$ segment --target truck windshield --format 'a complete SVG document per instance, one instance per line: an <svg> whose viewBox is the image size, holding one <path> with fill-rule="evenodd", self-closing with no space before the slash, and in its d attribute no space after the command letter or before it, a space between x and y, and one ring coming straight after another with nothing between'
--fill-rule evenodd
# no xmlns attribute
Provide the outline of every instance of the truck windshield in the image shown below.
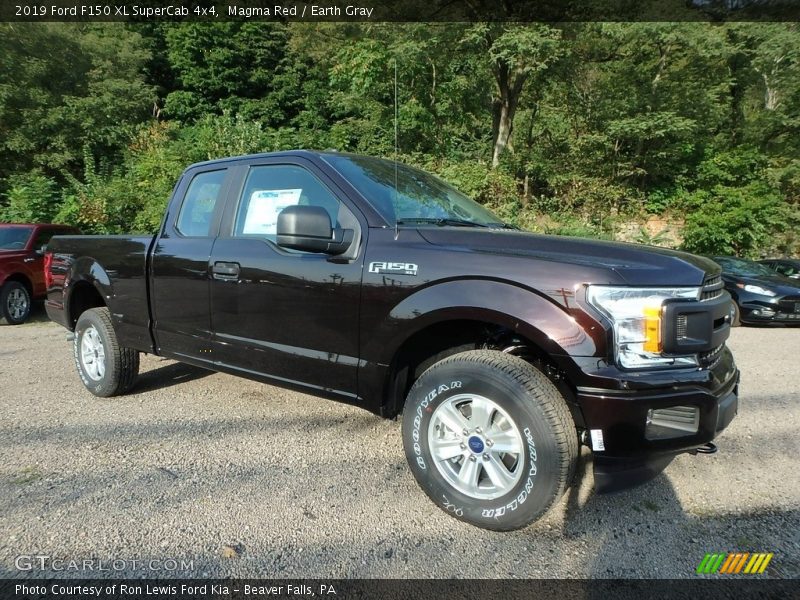
<svg viewBox="0 0 800 600"><path fill-rule="evenodd" d="M0 227L0 251L15 250L24 249L33 231L33 227Z"/></svg>
<svg viewBox="0 0 800 600"><path fill-rule="evenodd" d="M509 227L487 209L439 179L423 171L389 160L343 154L339 155L326 155L322 158L340 172L391 225L443 225L485 227Z"/></svg>

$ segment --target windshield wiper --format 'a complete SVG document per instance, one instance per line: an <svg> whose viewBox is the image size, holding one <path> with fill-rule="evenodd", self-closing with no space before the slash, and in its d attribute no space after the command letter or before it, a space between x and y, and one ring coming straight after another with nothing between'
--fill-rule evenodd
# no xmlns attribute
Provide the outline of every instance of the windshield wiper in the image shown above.
<svg viewBox="0 0 800 600"><path fill-rule="evenodd" d="M499 229L520 230L520 228L514 225L508 223L502 222L496 222L489 223L485 226L492 228Z"/></svg>
<svg viewBox="0 0 800 600"><path fill-rule="evenodd" d="M439 226L454 226L473 227L486 228L490 226L488 225L472 221L453 218L407 218L397 221L398 225L414 223L418 223L433 224Z"/></svg>

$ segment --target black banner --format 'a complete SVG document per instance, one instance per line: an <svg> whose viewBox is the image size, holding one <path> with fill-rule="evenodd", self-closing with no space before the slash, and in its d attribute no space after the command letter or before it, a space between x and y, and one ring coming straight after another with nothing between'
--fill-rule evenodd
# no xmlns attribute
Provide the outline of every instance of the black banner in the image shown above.
<svg viewBox="0 0 800 600"><path fill-rule="evenodd" d="M221 599L250 600L276 598L295 600L322 599L351 600L373 599L390 600L484 600L577 599L686 600L747 599L782 600L800 597L798 581L730 577L724 579L647 580L332 580L310 579L294 580L265 579L261 580L173 580L56 579L0 580L0 597L4 599L35 600L43 599L64 600L110 599L157 600Z"/></svg>
<svg viewBox="0 0 800 600"><path fill-rule="evenodd" d="M800 21L800 0L454 0L139 0L4 0L0 6L0 21L22 22L59 21L99 22L106 21L207 21L230 20L273 22L351 21L356 22L438 22L477 21L562 22L619 21Z"/></svg>

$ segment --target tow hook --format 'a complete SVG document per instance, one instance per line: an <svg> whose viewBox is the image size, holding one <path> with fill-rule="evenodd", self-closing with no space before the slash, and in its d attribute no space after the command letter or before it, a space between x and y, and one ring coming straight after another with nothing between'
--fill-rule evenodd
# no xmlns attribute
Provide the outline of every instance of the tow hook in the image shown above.
<svg viewBox="0 0 800 600"><path fill-rule="evenodd" d="M716 453L718 449L716 445L712 442L708 442L703 445L689 451L689 454L693 455L702 454L712 454Z"/></svg>
<svg viewBox="0 0 800 600"><path fill-rule="evenodd" d="M589 442L589 438L588 431L585 429L581 429L579 435L579 443L588 447L590 447Z"/></svg>

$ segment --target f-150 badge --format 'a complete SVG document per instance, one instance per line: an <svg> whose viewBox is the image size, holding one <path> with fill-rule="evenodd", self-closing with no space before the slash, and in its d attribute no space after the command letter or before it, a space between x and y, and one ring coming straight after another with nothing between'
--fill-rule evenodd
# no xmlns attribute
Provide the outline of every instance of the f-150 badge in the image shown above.
<svg viewBox="0 0 800 600"><path fill-rule="evenodd" d="M380 261L378 262L371 262L369 265L369 273L380 273L406 275L417 276L418 265L412 263L396 262L386 262Z"/></svg>

